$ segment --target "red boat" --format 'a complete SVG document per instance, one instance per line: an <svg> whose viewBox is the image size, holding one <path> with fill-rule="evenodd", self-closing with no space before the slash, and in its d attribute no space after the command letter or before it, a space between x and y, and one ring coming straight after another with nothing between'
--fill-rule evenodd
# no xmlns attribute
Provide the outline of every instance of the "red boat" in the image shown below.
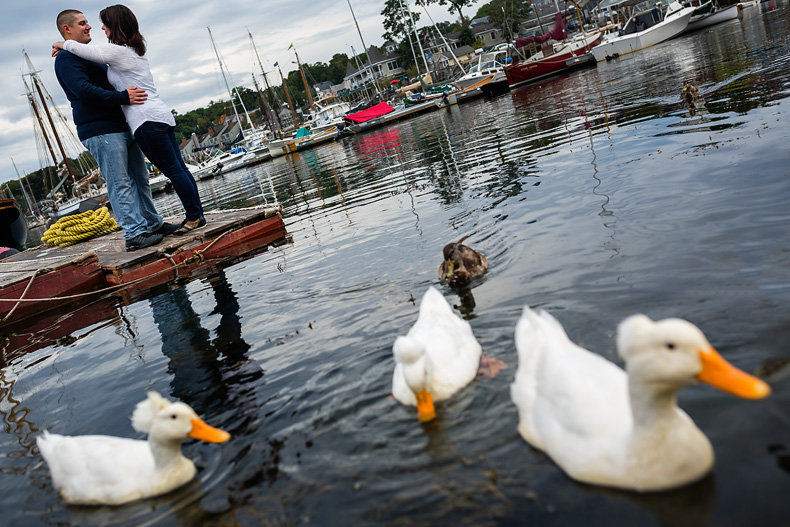
<svg viewBox="0 0 790 527"><path fill-rule="evenodd" d="M523 47L530 44L541 45L530 57L505 67L504 70L511 88L525 83L534 81L561 72L585 62L593 57L588 54L592 48L599 44L602 38L602 32L580 34L568 40L561 13L557 13L554 27L549 33L539 36L516 40L516 47ZM546 43L550 39L554 39L554 43Z"/></svg>

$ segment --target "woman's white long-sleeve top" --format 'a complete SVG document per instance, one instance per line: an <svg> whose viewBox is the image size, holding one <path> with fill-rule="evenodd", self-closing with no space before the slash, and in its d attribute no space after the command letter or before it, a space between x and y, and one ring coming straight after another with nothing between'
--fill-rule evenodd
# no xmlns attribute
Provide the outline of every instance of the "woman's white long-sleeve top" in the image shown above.
<svg viewBox="0 0 790 527"><path fill-rule="evenodd" d="M63 49L87 60L108 65L108 80L119 91L134 86L147 91L147 98L144 104L130 105L121 106L132 133L133 134L140 125L147 121L166 123L175 127L175 121L173 115L158 95L147 58L143 56L138 56L131 47L112 44L84 44L71 40L64 41Z"/></svg>

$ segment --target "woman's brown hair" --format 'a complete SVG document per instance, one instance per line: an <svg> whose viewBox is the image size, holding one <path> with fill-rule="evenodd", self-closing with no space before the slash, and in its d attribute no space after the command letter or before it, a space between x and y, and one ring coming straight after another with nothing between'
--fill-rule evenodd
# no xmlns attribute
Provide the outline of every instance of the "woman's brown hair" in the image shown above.
<svg viewBox="0 0 790 527"><path fill-rule="evenodd" d="M100 18L109 31L109 41L115 44L129 46L136 52L138 56L143 56L146 51L145 41L139 30L138 22L134 14L128 7L118 4L103 9L100 13Z"/></svg>

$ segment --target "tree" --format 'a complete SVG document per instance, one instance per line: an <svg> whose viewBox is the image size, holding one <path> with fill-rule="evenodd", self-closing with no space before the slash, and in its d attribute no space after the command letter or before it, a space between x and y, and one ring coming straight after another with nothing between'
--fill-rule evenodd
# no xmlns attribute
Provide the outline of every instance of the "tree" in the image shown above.
<svg viewBox="0 0 790 527"><path fill-rule="evenodd" d="M385 32L382 36L384 41L402 42L404 40L408 40L408 32L411 31L411 20L406 10L405 0L386 0L384 8L381 13L384 18L383 24ZM420 14L416 12L412 12L411 17L415 24L420 19Z"/></svg>
<svg viewBox="0 0 790 527"><path fill-rule="evenodd" d="M464 26L459 32L457 40L459 44L471 46L475 43L476 39L474 33L469 26Z"/></svg>
<svg viewBox="0 0 790 527"><path fill-rule="evenodd" d="M463 26L468 26L469 20L462 14L462 9L471 7L475 2L477 0L423 0L428 4L437 4L441 6L445 6L449 5L449 10L457 12L458 15Z"/></svg>
<svg viewBox="0 0 790 527"><path fill-rule="evenodd" d="M530 3L522 0L493 0L487 4L489 8L488 12L489 22L493 24L500 29L503 35L507 38L514 38L518 35L521 21L527 19L532 10Z"/></svg>

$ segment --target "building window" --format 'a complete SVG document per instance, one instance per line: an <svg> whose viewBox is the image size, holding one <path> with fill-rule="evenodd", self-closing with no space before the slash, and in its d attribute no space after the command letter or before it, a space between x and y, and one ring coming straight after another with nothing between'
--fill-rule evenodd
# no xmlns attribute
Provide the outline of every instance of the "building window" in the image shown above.
<svg viewBox="0 0 790 527"><path fill-rule="evenodd" d="M496 33L494 30L492 33L491 31L490 39L492 40L496 40Z"/></svg>
<svg viewBox="0 0 790 527"><path fill-rule="evenodd" d="M387 65L388 70L391 71L395 70L399 68L399 65L397 60L393 60L395 61L390 61Z"/></svg>

